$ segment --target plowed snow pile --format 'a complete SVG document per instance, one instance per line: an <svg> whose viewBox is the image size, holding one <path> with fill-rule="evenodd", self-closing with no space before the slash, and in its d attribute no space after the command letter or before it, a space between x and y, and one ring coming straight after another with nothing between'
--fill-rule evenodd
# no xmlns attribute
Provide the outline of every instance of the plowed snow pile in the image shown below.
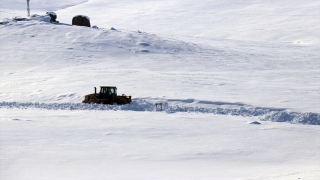
<svg viewBox="0 0 320 180"><path fill-rule="evenodd" d="M191 107L174 105L176 106L171 106L166 103L162 105L161 109L157 109L153 103L148 102L145 100L134 100L132 103L125 105L120 106L116 105L85 104L75 103L30 103L8 102L0 102L0 108L15 109L33 109L56 110L67 110L76 111L83 110L106 111L110 110L133 111L163 111L169 113L185 112L190 113L205 113L222 115L243 116L256 116L260 117L260 120L268 120L276 122L285 122L306 124L315 125L320 125L320 115L316 113L306 113L288 112L280 109L258 108L245 108L242 106L234 109L217 107L215 108Z"/></svg>

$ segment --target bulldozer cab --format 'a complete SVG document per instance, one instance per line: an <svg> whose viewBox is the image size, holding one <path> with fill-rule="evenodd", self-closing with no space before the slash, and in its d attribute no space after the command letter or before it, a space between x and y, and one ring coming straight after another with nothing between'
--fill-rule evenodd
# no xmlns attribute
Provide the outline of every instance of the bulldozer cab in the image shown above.
<svg viewBox="0 0 320 180"><path fill-rule="evenodd" d="M98 96L100 97L98 98L104 99L109 98L111 96L117 96L117 92L116 89L117 89L116 87L102 86L100 88L100 92Z"/></svg>

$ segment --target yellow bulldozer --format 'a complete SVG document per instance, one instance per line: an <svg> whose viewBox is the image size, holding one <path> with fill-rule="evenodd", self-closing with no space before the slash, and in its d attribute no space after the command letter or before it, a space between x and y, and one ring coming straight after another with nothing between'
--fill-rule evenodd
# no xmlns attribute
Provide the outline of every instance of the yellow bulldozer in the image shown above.
<svg viewBox="0 0 320 180"><path fill-rule="evenodd" d="M127 96L123 94L120 96L117 95L117 88L114 86L100 86L100 91L101 92L97 93L97 89L98 88L94 87L95 91L94 94L91 94L85 95L85 99L82 102L82 103L99 104L121 105L131 103L131 96Z"/></svg>

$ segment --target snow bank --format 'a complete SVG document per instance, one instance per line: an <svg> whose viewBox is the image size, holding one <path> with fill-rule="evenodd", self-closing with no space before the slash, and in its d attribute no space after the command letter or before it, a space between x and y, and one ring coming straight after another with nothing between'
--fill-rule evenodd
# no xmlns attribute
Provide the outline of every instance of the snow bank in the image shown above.
<svg viewBox="0 0 320 180"><path fill-rule="evenodd" d="M49 23L51 18L50 15L50 14L55 15L57 15L53 12L49 12L45 15L32 14L30 17L27 18L23 18L19 16L14 17L10 18L5 18L2 20L3 24L11 23L13 22L20 21L24 22L22 21L32 21L40 23L43 22L41 23L45 22Z"/></svg>
<svg viewBox="0 0 320 180"><path fill-rule="evenodd" d="M260 119L264 121L283 122L287 122L295 124L301 124L320 125L320 114L314 113L308 113L290 112L283 110L279 110L268 108L247 108L241 107L233 109L231 108L219 108L221 107L211 108L196 107L178 106L180 105L171 106L167 103L164 103L163 110L164 112L169 113L185 112L186 113L207 113L220 115L243 116L259 116ZM36 108L34 109L57 110L69 110L74 111L85 110L106 111L111 110L115 111L119 110L126 111L156 111L154 104L149 102L145 100L132 100L134 101L130 104L120 106L114 105L89 104L75 103L35 103L29 102L25 103L15 102L0 102L0 108L15 109L29 109Z"/></svg>

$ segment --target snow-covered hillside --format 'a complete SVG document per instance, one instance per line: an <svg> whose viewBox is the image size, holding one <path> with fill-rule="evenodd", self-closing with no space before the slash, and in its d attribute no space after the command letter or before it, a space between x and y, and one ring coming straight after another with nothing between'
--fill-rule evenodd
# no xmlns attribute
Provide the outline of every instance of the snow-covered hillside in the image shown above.
<svg viewBox="0 0 320 180"><path fill-rule="evenodd" d="M0 128L0 179L159 179L320 179L320 143L319 138L320 110L320 20L319 8L320 2L295 0L291 1L213 1L205 0L197 2L187 0L163 1L147 1L143 0L127 1L80 0L74 1L30 1L31 14L39 14L22 21L14 21L11 17L26 15L26 2L2 0L0 6L0 16L3 20L0 26ZM93 86L113 85L118 87L118 94L132 95L133 103L124 106L94 105L81 104L85 94L93 93ZM79 14L87 15L97 28L71 26L72 17ZM48 11L56 11L58 24L49 23L49 17L44 14ZM157 101L164 104L163 111L157 112L153 106Z"/></svg>
<svg viewBox="0 0 320 180"><path fill-rule="evenodd" d="M1 41L6 42L6 46L1 46L1 63L2 80L0 93L4 94L2 101L35 102L81 102L84 94L92 92L94 86L103 85L117 85L120 92L129 94L136 98L155 98L165 101L169 99L193 99L205 101L217 101L233 103L242 103L258 107L284 108L304 112L319 112L319 52L317 47L299 46L278 43L242 42L233 45L228 40L223 46L224 40L216 40L217 47L204 46L172 39L164 39L154 34L143 32L124 30L95 29L71 26L67 24L53 24L47 23L48 19L40 16L27 21L9 21L1 27Z"/></svg>
<svg viewBox="0 0 320 180"><path fill-rule="evenodd" d="M244 1L226 0L222 1L218 0L202 0L199 2L188 0L176 0L172 1L162 0L151 1L143 0L124 0L120 1L110 0L55 0L57 1L49 0L44 1L38 0L30 0L31 14L42 14L48 11L57 11L59 20L70 24L73 16L79 14L85 14L91 17L92 24L107 27L114 26L122 29L147 31L158 35L195 41L202 43L218 39L224 39L262 41L273 41L307 45L312 44L320 45L320 25L319 21L320 11L319 12L320 5L319 1L309 0L301 0L279 1L274 0L264 1ZM0 18L5 18L15 16L26 16L26 2L22 0L2 0L0 6L1 10L0 14Z"/></svg>

